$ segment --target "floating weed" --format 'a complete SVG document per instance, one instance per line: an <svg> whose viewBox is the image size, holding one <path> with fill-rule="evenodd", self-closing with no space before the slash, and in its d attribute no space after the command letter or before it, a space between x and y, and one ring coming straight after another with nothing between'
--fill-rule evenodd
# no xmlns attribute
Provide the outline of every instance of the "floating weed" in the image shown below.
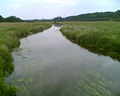
<svg viewBox="0 0 120 96"><path fill-rule="evenodd" d="M28 51L31 52L31 50Z"/></svg>
<svg viewBox="0 0 120 96"><path fill-rule="evenodd" d="M23 79L18 80L19 83L25 83L25 80Z"/></svg>
<svg viewBox="0 0 120 96"><path fill-rule="evenodd" d="M24 49L20 48L16 48L15 50L14 48L14 52L20 52Z"/></svg>
<svg viewBox="0 0 120 96"><path fill-rule="evenodd" d="M19 86L19 90L21 90L21 91L17 93L21 96L30 96L30 88L29 88L31 85L33 81L33 79L29 78L25 79L27 78L21 78L23 79L19 79L18 82Z"/></svg>
<svg viewBox="0 0 120 96"><path fill-rule="evenodd" d="M76 96L116 96L114 94L114 90L118 90L116 86L118 86L116 84L104 78L101 74L96 72L90 71L89 73L88 71L87 77L82 80L80 80L77 86L78 92L79 90L79 95ZM85 95L82 95L83 94Z"/></svg>
<svg viewBox="0 0 120 96"><path fill-rule="evenodd" d="M28 58L26 56L22 55L22 58L25 58L23 59Z"/></svg>

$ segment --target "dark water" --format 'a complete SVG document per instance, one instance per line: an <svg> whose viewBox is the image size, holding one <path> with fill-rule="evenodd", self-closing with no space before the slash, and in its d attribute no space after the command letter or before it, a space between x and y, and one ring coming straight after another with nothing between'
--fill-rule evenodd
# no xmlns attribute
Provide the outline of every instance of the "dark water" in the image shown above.
<svg viewBox="0 0 120 96"><path fill-rule="evenodd" d="M20 48L15 50L12 54L14 58L15 70L13 74L8 78L8 81L15 85L19 88L18 96L120 96L119 83L120 85L120 62L114 60L108 57L98 55L90 52L84 49L77 45L72 43L63 36L59 30L60 28L61 27L53 26L49 29L44 31L45 32L40 33L21 39L21 43Z"/></svg>

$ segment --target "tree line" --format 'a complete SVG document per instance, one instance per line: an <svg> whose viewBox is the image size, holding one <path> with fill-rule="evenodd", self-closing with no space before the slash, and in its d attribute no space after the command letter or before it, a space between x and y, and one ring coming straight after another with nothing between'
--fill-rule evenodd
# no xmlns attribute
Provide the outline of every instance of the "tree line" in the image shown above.
<svg viewBox="0 0 120 96"><path fill-rule="evenodd" d="M82 14L75 16L71 16L63 18L61 17L57 17L51 20L56 22L59 21L120 21L120 10L115 11L117 12L98 12L92 13Z"/></svg>
<svg viewBox="0 0 120 96"><path fill-rule="evenodd" d="M69 16L64 18L60 17L56 17L53 19L41 19L27 20L23 20L15 16L12 16L5 18L0 15L0 22L23 22L21 21L30 22L35 22L39 21L48 22L53 21L51 22L55 21L53 22L66 21L120 21L120 10L118 10L114 12L98 12L92 13L82 14L75 16Z"/></svg>
<svg viewBox="0 0 120 96"><path fill-rule="evenodd" d="M6 18L5 18L0 15L0 22L22 22L23 20L15 16L10 16Z"/></svg>

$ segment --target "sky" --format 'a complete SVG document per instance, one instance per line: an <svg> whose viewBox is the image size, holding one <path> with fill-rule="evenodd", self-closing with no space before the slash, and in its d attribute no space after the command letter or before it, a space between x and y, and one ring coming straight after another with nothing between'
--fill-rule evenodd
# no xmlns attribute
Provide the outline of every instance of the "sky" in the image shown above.
<svg viewBox="0 0 120 96"><path fill-rule="evenodd" d="M120 10L120 0L0 0L0 15L4 16L2 17L15 16L20 17L22 19L50 19L59 16L65 17L73 15L77 15L87 13L97 12L114 11Z"/></svg>

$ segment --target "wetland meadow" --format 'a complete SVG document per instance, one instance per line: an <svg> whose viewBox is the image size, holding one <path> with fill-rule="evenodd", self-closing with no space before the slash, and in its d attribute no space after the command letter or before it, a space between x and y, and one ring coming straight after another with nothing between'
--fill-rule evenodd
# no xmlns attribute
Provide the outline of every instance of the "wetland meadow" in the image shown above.
<svg viewBox="0 0 120 96"><path fill-rule="evenodd" d="M119 50L120 46L119 45L119 35L120 31L119 22L104 22L98 21L100 22L59 22L59 27L49 22L44 22L24 23L26 22L20 23L0 23L0 34L2 34L0 38L0 87L1 91L0 95L3 96L34 96L32 95L39 96L120 96L120 76L119 71L120 67L119 56L120 55Z"/></svg>

